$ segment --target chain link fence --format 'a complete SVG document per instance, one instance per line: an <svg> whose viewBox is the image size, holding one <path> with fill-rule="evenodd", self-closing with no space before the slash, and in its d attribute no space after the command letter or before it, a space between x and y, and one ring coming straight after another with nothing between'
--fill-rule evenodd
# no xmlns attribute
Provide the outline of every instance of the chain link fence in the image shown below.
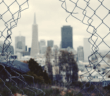
<svg viewBox="0 0 110 96"><path fill-rule="evenodd" d="M110 9L109 4L110 4L109 0L58 0L62 2L61 6L69 15L66 19L66 23L67 21L67 19L71 16L76 19L80 21L84 24L88 26L86 31L92 35L88 38L88 40L91 45L92 53L88 58L89 64L90 65L86 66L85 65L86 71L84 74L80 75L81 82L83 82L83 87L80 89L79 93L75 94L79 96L78 94L81 93L85 96L108 96L110 95L109 90L109 87L106 86L109 86L110 80L108 77L109 77L110 65L109 59L110 46L109 42L110 26L109 19L110 21ZM108 50L103 54L100 52L102 47L106 49ZM71 10L69 10L69 6L68 2L72 4ZM94 56L95 58L95 60L90 59ZM97 76L98 74L98 78L97 79L93 77ZM107 88L108 90L105 91L104 88ZM85 81L87 82L84 83L84 81ZM80 29L80 26L79 27ZM107 59L109 60L106 60Z"/></svg>
<svg viewBox="0 0 110 96"><path fill-rule="evenodd" d="M19 73L17 73L19 72L13 69L23 70L18 66L17 67L15 63L12 62L15 62L16 57L12 55L12 53L13 49L10 47L12 42L12 38L11 37L12 33L12 29L16 27L17 27L18 20L21 18L21 12L29 8L29 4L28 2L30 1L26 0L0 0L0 25L1 23L0 30L0 39L4 41L3 44L1 41L0 48L0 52L1 50L0 57L0 90L3 91L3 94L0 92L0 95L3 96L14 96L13 94L13 90L17 88L23 96L24 96L24 95L26 91L27 90L32 93L35 95L33 96L37 96L42 93L45 95L45 94L42 89L35 88L34 82L34 78L31 76L27 75L23 75ZM32 80L34 86L32 87L28 84L27 83L24 78L24 76L27 76L33 79ZM12 88L9 87L9 84L13 84L11 85L15 87L14 88L12 91ZM40 92L36 93L36 90ZM25 91L22 89L25 88ZM5 89L7 91L4 92ZM20 87L21 85L23 88ZM3 90L4 87L6 88L4 89L4 90ZM9 58L12 57L14 58ZM4 94L6 95L2 95ZM20 86L19 85L20 83Z"/></svg>
<svg viewBox="0 0 110 96"><path fill-rule="evenodd" d="M88 58L89 64L88 66L85 66L86 70L87 71L83 74L79 76L80 80L82 83L80 84L84 84L79 88L76 88L77 93L73 95L80 96L78 95L89 96L109 96L110 94L108 89L110 88L108 87L110 82L108 76L109 78L109 63L110 65L109 60L110 55L109 53L110 51L106 52L103 54L100 53L101 47L108 48L108 51L110 47L109 44L110 22L109 24L110 16L110 12L109 1L107 0L62 0L58 0L62 2L61 8L62 7L69 15L66 19L66 21L71 16L82 22L84 24L88 26L86 31L91 34L91 35L88 40L91 45L92 53ZM0 75L1 73L0 79L3 84L5 87L10 93L10 95L14 95L13 94L12 90L8 87L7 83L11 83L23 93L21 94L25 94L25 93L18 85L19 82L21 82L24 88L34 93L35 96L39 96L40 93L38 94L34 91L37 90L44 94L45 95L41 87L37 88L36 89L36 85L34 83L34 79L32 76L26 75L22 75L16 71L11 67L15 66L16 67L13 62L14 62L16 58L10 59L12 50L11 45L12 41L11 37L12 33L12 29L16 27L19 19L21 18L21 12L29 8L28 0L13 0L9 1L5 0L0 0L0 24L2 24L5 26L1 26L0 29L0 34L1 32L0 38L4 41L2 45L0 45L1 52L0 57ZM28 77L32 78L33 86L28 85L25 80L24 77L24 76L28 76ZM67 1L74 5L72 10L68 10L68 6ZM93 60L91 59L93 56L98 59ZM94 78L96 75L96 78L98 73L98 79ZM67 83L67 85L70 85L71 82ZM91 4L94 2L96 2L96 4ZM65 86L66 82L65 84L62 84L62 86ZM98 14L101 12L103 14ZM108 61L105 59L108 58ZM14 73L14 75L10 74L13 73ZM0 95L2 96L1 92ZM27 7L25 6L26 4L27 6ZM102 31L103 33L103 34L101 33ZM74 86L69 86L72 87ZM16 5L16 9L15 7Z"/></svg>

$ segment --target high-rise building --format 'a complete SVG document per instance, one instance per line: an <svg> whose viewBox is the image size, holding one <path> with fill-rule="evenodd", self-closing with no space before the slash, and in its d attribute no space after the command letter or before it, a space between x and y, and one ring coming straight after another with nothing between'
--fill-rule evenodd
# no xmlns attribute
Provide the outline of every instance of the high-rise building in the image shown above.
<svg viewBox="0 0 110 96"><path fill-rule="evenodd" d="M28 48L28 52L30 53L31 52L31 48Z"/></svg>
<svg viewBox="0 0 110 96"><path fill-rule="evenodd" d="M82 46L79 46L77 49L77 55L78 61L84 61L84 51Z"/></svg>
<svg viewBox="0 0 110 96"><path fill-rule="evenodd" d="M16 36L15 39L15 55L17 52L21 52L25 51L25 37L23 36Z"/></svg>
<svg viewBox="0 0 110 96"><path fill-rule="evenodd" d="M42 46L41 49L41 54L45 54L46 52L47 47L46 46Z"/></svg>
<svg viewBox="0 0 110 96"><path fill-rule="evenodd" d="M39 45L39 49L41 50L39 50L41 54L42 48L42 47L46 47L46 43L45 40L40 40Z"/></svg>
<svg viewBox="0 0 110 96"><path fill-rule="evenodd" d="M54 41L52 40L48 40L47 43L48 48L49 47L53 47L54 43Z"/></svg>
<svg viewBox="0 0 110 96"><path fill-rule="evenodd" d="M90 44L88 41L88 38L84 38L84 61L87 62L88 62L88 56L90 56L91 55Z"/></svg>
<svg viewBox="0 0 110 96"><path fill-rule="evenodd" d="M73 40L72 27L70 26L63 26L61 29L61 48L67 48L68 47L73 48Z"/></svg>
<svg viewBox="0 0 110 96"><path fill-rule="evenodd" d="M32 26L32 39L31 52L31 56L34 57L35 55L39 53L39 48L38 44L39 46L38 41L38 27L36 23L36 15L34 13L34 24Z"/></svg>
<svg viewBox="0 0 110 96"><path fill-rule="evenodd" d="M27 51L27 46L25 46L25 51Z"/></svg>

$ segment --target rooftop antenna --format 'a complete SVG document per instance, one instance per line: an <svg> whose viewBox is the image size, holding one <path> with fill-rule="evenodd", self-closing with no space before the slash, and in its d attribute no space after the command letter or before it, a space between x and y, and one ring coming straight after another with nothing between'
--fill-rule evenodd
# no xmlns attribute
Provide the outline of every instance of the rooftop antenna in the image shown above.
<svg viewBox="0 0 110 96"><path fill-rule="evenodd" d="M34 24L36 24L36 13L34 13Z"/></svg>

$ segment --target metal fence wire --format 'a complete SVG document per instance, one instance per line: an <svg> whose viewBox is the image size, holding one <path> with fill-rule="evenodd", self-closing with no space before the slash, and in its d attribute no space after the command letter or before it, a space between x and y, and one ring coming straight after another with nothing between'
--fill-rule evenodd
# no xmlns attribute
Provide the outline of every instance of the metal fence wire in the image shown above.
<svg viewBox="0 0 110 96"><path fill-rule="evenodd" d="M10 47L12 42L12 38L11 37L12 33L12 29L16 27L19 19L21 18L21 12L29 8L28 0L0 0L0 24L3 24L0 27L0 39L4 40L3 44L0 45L0 52L1 50L0 59L0 79L3 84L10 93L10 96L13 96L12 90L6 85L6 82L12 82L16 88L20 90L24 96L25 92L18 87L18 81L22 83L27 90L30 91L36 95L34 96L37 96L42 93L45 95L45 93L40 89L33 87L32 87L28 84L26 82L23 76L24 76L24 75L21 74L14 70L10 66L15 66L15 67L17 66L13 64L13 63L16 58L10 59L9 57L13 56L12 55L12 48ZM25 76L26 76L31 77L33 80L33 86L34 84L34 78L32 76L26 75ZM11 68L10 70L12 71L7 70L6 66ZM36 92L37 89L40 93L38 95ZM16 75L12 75L11 72L15 74ZM1 92L0 95L2 96ZM3 77L2 74L4 75ZM6 73L4 74L2 73ZM0 90L2 90L1 88Z"/></svg>
<svg viewBox="0 0 110 96"><path fill-rule="evenodd" d="M66 18L66 22L69 16L70 17L71 16L80 21L84 24L88 26L86 31L92 35L88 38L88 40L92 47L92 53L88 58L89 63L88 66L84 66L86 67L86 71L84 74L80 75L81 82L85 81L84 80L85 77L86 83L83 83L83 86L81 90L76 95L76 96L80 93L81 93L85 96L109 96L110 94L108 90L105 91L103 88L109 85L109 81L110 79L108 78L110 69L110 63L106 60L107 56L109 61L109 59L110 45L108 41L107 43L107 39L109 42L110 26L110 13L109 0L58 0L62 2L61 7L68 13L69 13L68 17ZM108 50L108 52L106 52L103 54L100 53L101 47L107 48ZM69 10L68 7L69 7L67 2L73 4L72 10ZM93 77L96 76L97 76L98 73L99 78L98 76L97 80ZM90 59L94 56L95 58L95 60ZM91 89L91 91L88 90ZM93 89L92 87L93 85ZM102 14L99 14L100 13ZM100 69L102 70L99 70Z"/></svg>

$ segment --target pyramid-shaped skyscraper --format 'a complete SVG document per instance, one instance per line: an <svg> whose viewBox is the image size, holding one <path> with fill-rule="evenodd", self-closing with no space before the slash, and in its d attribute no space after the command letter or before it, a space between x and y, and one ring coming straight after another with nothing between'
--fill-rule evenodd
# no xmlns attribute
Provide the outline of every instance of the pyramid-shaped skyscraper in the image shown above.
<svg viewBox="0 0 110 96"><path fill-rule="evenodd" d="M33 57L37 54L39 53L39 49L38 40L38 25L36 23L36 14L34 14L34 24L32 26L32 41L31 50L31 54L29 54Z"/></svg>

